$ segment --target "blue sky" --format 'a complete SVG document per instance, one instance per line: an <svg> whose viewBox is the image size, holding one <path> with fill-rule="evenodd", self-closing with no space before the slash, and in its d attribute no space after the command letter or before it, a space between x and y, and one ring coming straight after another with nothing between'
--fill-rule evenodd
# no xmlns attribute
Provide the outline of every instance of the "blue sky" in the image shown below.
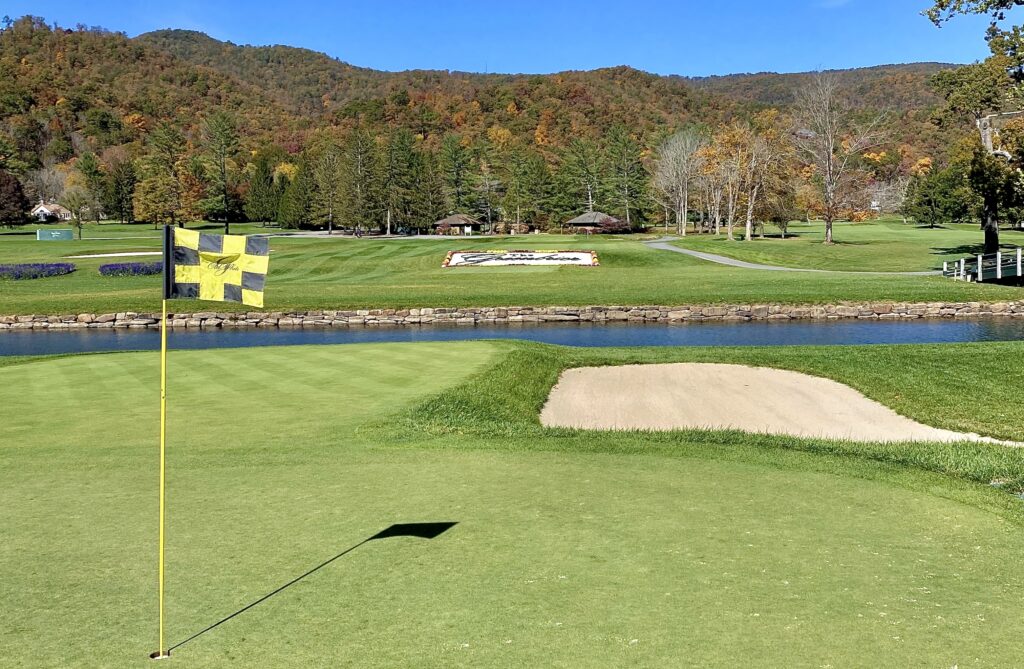
<svg viewBox="0 0 1024 669"><path fill-rule="evenodd" d="M985 57L984 17L963 17L939 30L919 14L929 0L676 0L505 1L421 0L314 2L310 0L223 0L83 2L79 0L5 0L0 11L13 16L30 13L67 26L83 23L134 34L162 28L185 28L203 31L216 38L242 44L285 44L319 50L356 65L388 70L420 68L472 71L540 73L626 64L660 74L702 75L765 71L788 72L918 61L969 62Z"/></svg>

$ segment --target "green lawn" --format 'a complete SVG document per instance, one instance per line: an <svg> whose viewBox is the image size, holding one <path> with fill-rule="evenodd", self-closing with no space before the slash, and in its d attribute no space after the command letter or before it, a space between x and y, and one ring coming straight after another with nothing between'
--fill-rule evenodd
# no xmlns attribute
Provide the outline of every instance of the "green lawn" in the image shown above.
<svg viewBox="0 0 1024 669"><path fill-rule="evenodd" d="M749 262L786 267L829 270L897 272L941 269L943 261L952 261L981 251L983 239L976 225L956 225L948 227L928 228L893 220L881 220L854 224L837 223L834 230L835 245L823 246L824 224L820 222L793 222L784 240L773 227L767 227L767 239L754 238L748 243L742 240L730 241L724 236L690 235L675 244L681 247L725 256ZM1004 230L1000 238L1005 249L1013 249L1024 244L1024 234L1014 230Z"/></svg>
<svg viewBox="0 0 1024 669"><path fill-rule="evenodd" d="M919 277L769 272L731 268L644 246L638 238L541 235L498 238L406 239L274 238L266 300L267 310L542 305L829 303L844 301L982 301L1020 298L1020 288L951 282L940 277ZM0 314L56 314L90 312L159 311L159 277L100 277L96 271L99 265L124 259L96 258L74 260L80 269L71 275L28 281L0 281ZM146 226L101 226L104 236L121 236L117 239L64 242L38 242L28 235L0 235L0 262L55 262L67 255L159 250L159 235ZM462 248L595 249L599 254L601 267L440 268L447 251ZM829 249L799 240L782 242L756 241L749 248L791 244L809 256L826 256L851 247L839 246ZM901 251L909 260L897 270L934 266L935 256L920 243L917 251ZM744 246L706 239L690 243L737 249ZM861 257L869 257L875 248L887 248L888 241L867 242ZM957 232L966 240L980 241L980 233ZM171 307L181 311L198 309L192 302ZM903 230L916 238L932 231ZM889 231L889 227L875 225L863 229ZM856 227L843 226L840 238ZM220 304L217 309L244 309Z"/></svg>
<svg viewBox="0 0 1024 669"><path fill-rule="evenodd" d="M572 349L526 344L473 342L172 352L169 464L168 633L178 643L395 522L453 521L459 524L434 540L395 538L367 543L175 651L173 664L184 667L827 666L1013 666L1020 658L1024 502L987 484L995 478L1016 489L1024 482L1024 452L988 445L885 447L720 433L612 434L542 429L535 415L558 371L570 365L675 360L748 361L821 373L847 382L912 417L941 426L1021 439L1024 409L1005 385L1024 381L1024 344L776 349ZM0 667L147 666L155 643L156 354L120 353L8 361L0 370L0 507L5 511L0 530L0 611Z"/></svg>

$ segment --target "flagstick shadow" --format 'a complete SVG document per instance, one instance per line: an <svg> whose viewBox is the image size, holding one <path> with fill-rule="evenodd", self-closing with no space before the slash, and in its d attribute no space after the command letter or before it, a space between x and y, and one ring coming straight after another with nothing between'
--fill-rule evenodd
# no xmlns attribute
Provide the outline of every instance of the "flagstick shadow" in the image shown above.
<svg viewBox="0 0 1024 669"><path fill-rule="evenodd" d="M367 543L371 541L388 538L405 536L428 539L433 539L455 526L457 522L434 522L432 523L410 523L394 524L346 549L265 595L169 648L168 653L211 631L304 579Z"/></svg>

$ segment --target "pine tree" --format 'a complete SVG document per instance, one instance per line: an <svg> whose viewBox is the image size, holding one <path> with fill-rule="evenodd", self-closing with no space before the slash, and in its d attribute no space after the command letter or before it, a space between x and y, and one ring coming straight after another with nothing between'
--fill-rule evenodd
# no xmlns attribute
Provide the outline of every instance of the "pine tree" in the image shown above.
<svg viewBox="0 0 1024 669"><path fill-rule="evenodd" d="M224 223L224 234L230 234L230 219L235 208L231 191L231 173L234 168L233 158L239 149L239 138L234 119L227 112L217 111L204 120L201 133L205 156L209 162L207 173L207 196L203 204L207 214L212 218L220 218Z"/></svg>
<svg viewBox="0 0 1024 669"><path fill-rule="evenodd" d="M437 155L425 149L418 151L415 167L414 180L415 188L413 193L412 210L412 226L417 229L429 229L432 223L444 217L446 213L446 202L443 177L439 168Z"/></svg>
<svg viewBox="0 0 1024 669"><path fill-rule="evenodd" d="M281 198L278 219L283 226L289 228L299 228L310 224L312 211L312 198L313 186L307 159L305 155L298 163L294 176L285 187Z"/></svg>
<svg viewBox="0 0 1024 669"><path fill-rule="evenodd" d="M608 170L606 175L607 183L606 190L610 193L611 213L625 222L629 228L637 226L643 218L643 206L646 199L648 176L642 161L642 147L623 125L615 125L610 130L605 139Z"/></svg>
<svg viewBox="0 0 1024 669"><path fill-rule="evenodd" d="M380 208L379 183L379 169L380 161L376 144L371 136L362 129L357 129L349 135L343 148L342 177L342 198L345 220L355 230L368 228L375 223Z"/></svg>
<svg viewBox="0 0 1024 669"><path fill-rule="evenodd" d="M486 144L480 144L474 152L473 161L474 171L473 175L474 211L486 224L488 230L492 230L498 207L500 202L503 185L497 174L495 166L495 157L499 154L494 148Z"/></svg>
<svg viewBox="0 0 1024 669"><path fill-rule="evenodd" d="M143 169L143 179L138 188L146 190L141 197L141 207L138 201L134 206L134 214L137 219L157 221L164 221L164 214L171 225L177 224L183 225L188 213L183 210L185 185L185 176L182 167L186 150L185 138L179 130L168 123L161 123L148 135L148 152L141 162Z"/></svg>
<svg viewBox="0 0 1024 669"><path fill-rule="evenodd" d="M565 200L561 203L569 210L576 213L595 211L604 205L604 193L603 189L607 182L604 162L596 144L590 140L577 138L572 141L562 155L562 162L558 174L559 180L562 184Z"/></svg>
<svg viewBox="0 0 1024 669"><path fill-rule="evenodd" d="M408 225L411 219L412 195L415 189L414 180L416 156L414 146L415 139L407 129L398 129L392 135L386 147L381 174L381 187L383 195L384 213L383 227L386 233L390 234L395 223Z"/></svg>
<svg viewBox="0 0 1024 669"><path fill-rule="evenodd" d="M84 179L83 187L88 197L94 204L88 209L89 216L96 222L100 220L102 213L102 205L105 188L106 176L95 154L88 152L80 156L76 162L75 167Z"/></svg>
<svg viewBox="0 0 1024 669"><path fill-rule="evenodd" d="M17 225L27 221L26 214L30 206L29 202L18 179L13 175L5 171L0 170L0 225Z"/></svg>
<svg viewBox="0 0 1024 669"><path fill-rule="evenodd" d="M134 219L132 202L137 182L137 175L134 165L130 160L122 159L111 164L104 184L104 208L107 214L117 217L122 223L131 223Z"/></svg>
<svg viewBox="0 0 1024 669"><path fill-rule="evenodd" d="M344 175L342 154L340 148L334 143L329 141L318 149L312 161L311 171L313 182L315 187L312 196L313 214L316 222L326 222L328 234L332 234L334 225L343 195L343 181Z"/></svg>
<svg viewBox="0 0 1024 669"><path fill-rule="evenodd" d="M276 219L279 202L279 193L274 183L273 168L268 157L261 153L253 164L244 210L248 220L264 223Z"/></svg>
<svg viewBox="0 0 1024 669"><path fill-rule="evenodd" d="M444 177L448 208L449 213L468 213L472 207L472 189L470 176L472 163L471 153L460 135L450 134L445 136L442 142L440 153L440 164Z"/></svg>

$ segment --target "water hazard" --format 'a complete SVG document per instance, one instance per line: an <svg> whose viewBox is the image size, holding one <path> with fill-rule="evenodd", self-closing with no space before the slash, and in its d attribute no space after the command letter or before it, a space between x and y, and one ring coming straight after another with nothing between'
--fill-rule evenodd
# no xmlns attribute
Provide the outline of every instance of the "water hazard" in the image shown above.
<svg viewBox="0 0 1024 669"><path fill-rule="evenodd" d="M179 330L169 332L169 345L175 349L197 349L259 346L393 342L452 341L478 339L514 339L584 347L631 346L747 346L886 344L1008 341L1024 339L1024 319L998 319L977 320L849 321L800 321L780 322L647 324L635 323L569 323L522 325L248 329ZM73 331L11 331L0 333L0 355L35 355L126 350L154 350L159 348L159 332L154 330L130 330L94 329Z"/></svg>

